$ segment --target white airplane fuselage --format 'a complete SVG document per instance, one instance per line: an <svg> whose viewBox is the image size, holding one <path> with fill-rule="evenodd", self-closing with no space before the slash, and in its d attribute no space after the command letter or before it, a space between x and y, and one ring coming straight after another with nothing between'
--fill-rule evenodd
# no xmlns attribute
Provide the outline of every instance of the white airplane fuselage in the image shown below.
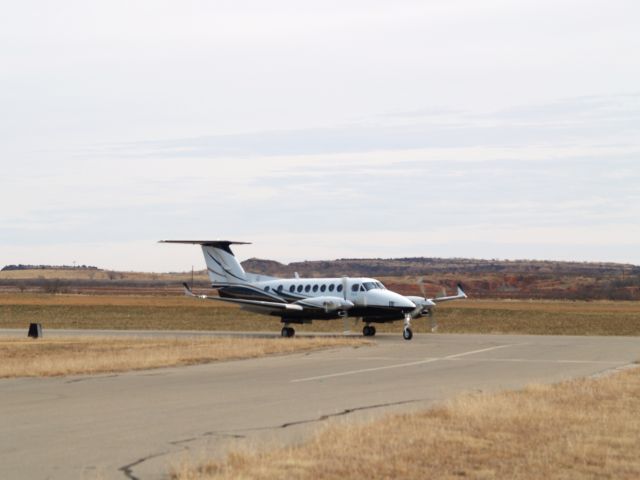
<svg viewBox="0 0 640 480"><path fill-rule="evenodd" d="M311 307L304 310L288 310L284 316L280 311L276 315L285 317L291 323L297 323L296 320L333 319L346 316L363 318L371 322L392 321L404 318L405 314L415 311L417 305L408 298L385 288L381 282L372 278L361 277L355 278L344 277L342 278L302 278L276 279L255 282L247 285L227 285L218 287L218 293L221 297L271 301L285 301L292 304Z"/></svg>

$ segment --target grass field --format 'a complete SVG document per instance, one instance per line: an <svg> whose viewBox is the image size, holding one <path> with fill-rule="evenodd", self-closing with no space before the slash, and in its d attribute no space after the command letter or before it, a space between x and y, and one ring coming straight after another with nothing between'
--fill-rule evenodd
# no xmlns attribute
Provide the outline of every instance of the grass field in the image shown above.
<svg viewBox="0 0 640 480"><path fill-rule="evenodd" d="M451 479L462 478L485 479L572 479L577 478L640 479L640 368L602 378L577 380L549 386L532 386L521 391L463 396L442 406L422 412L391 416L366 425L340 424L330 426L309 441L294 447L252 452L234 451L223 461L197 465L188 463L175 467L172 477L179 480L228 479L248 478L269 480L286 478L300 480L313 479L334 480L351 479Z"/></svg>
<svg viewBox="0 0 640 480"><path fill-rule="evenodd" d="M262 339L236 338L182 338L164 339L130 338L78 337L79 338L7 339L0 338L0 378L106 373L173 366L181 366L244 358L251 358L275 354L283 354L334 347L361 346L372 343L359 338L344 338L326 337L285 339L279 338Z"/></svg>
<svg viewBox="0 0 640 480"><path fill-rule="evenodd" d="M237 330L278 332L281 327L279 319L246 312L234 306L180 296L72 295L24 294L0 294L0 328L26 328L30 322L42 323L45 330L59 328L102 329ZM640 335L640 302L608 301L581 302L576 301L469 300L440 304L436 313L441 333L516 333L584 335ZM310 325L295 326L297 331L323 331L342 332L343 320L325 322L317 321ZM414 320L414 333L428 332L429 319ZM377 325L378 331L400 333L402 327L400 322L388 325ZM349 326L356 332L361 332L362 324L349 320Z"/></svg>

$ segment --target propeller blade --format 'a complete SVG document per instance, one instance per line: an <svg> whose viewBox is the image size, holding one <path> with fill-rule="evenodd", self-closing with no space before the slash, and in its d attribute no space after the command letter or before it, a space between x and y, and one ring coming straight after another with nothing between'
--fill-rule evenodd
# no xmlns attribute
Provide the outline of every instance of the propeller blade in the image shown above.
<svg viewBox="0 0 640 480"><path fill-rule="evenodd" d="M421 293L425 300L427 299L426 290L424 284L424 276L420 276L417 280L417 283Z"/></svg>
<svg viewBox="0 0 640 480"><path fill-rule="evenodd" d="M348 316L345 315L343 318L343 334L346 335L350 333L351 331L350 327L349 326L349 321Z"/></svg>
<svg viewBox="0 0 640 480"><path fill-rule="evenodd" d="M436 332L438 328L438 324L437 319L432 309L429 309L428 318L429 316L430 324L430 328L432 333Z"/></svg>

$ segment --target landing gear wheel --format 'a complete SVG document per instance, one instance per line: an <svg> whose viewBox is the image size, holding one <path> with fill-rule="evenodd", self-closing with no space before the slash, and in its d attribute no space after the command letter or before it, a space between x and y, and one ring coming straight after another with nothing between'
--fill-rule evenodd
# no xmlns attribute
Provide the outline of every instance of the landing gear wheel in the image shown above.
<svg viewBox="0 0 640 480"><path fill-rule="evenodd" d="M281 336L289 338L294 336L295 335L295 331L294 328L290 327L283 327L281 331Z"/></svg>
<svg viewBox="0 0 640 480"><path fill-rule="evenodd" d="M363 327L363 336L373 336L376 334L376 330L374 326L371 326L367 325Z"/></svg>
<svg viewBox="0 0 640 480"><path fill-rule="evenodd" d="M403 338L406 340L411 340L413 336L412 330L409 328L405 328L403 331Z"/></svg>

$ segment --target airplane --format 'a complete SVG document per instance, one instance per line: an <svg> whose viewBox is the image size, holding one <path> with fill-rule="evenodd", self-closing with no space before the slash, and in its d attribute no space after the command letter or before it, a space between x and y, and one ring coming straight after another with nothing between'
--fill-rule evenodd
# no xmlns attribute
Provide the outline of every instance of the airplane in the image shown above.
<svg viewBox="0 0 640 480"><path fill-rule="evenodd" d="M328 320L351 317L361 318L364 323L363 336L373 336L377 333L374 324L404 320L403 338L410 341L413 337L411 322L415 318L433 315L433 309L437 303L468 298L459 283L456 295L431 298L416 296L404 296L387 289L381 282L373 278L358 277L326 278L298 278L281 278L246 272L231 250L230 245L245 245L251 243L225 240L163 240L159 243L192 244L201 246L212 288L217 289L219 297L194 294L185 282L185 294L194 297L238 304L244 309L256 313L280 317L283 324L281 337L294 337L295 331L291 325L310 323L314 320Z"/></svg>

